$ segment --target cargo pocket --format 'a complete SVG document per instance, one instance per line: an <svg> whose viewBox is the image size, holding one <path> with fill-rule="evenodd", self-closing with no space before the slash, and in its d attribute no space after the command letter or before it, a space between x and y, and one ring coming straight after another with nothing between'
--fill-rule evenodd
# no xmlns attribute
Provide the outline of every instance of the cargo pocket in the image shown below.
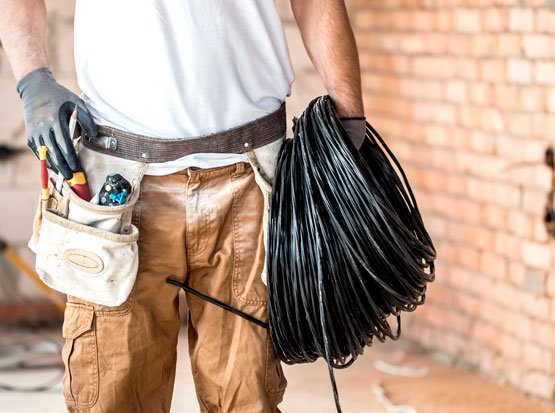
<svg viewBox="0 0 555 413"><path fill-rule="evenodd" d="M63 382L63 394L68 405L80 409L93 407L98 398L99 375L98 358L95 324L95 316L93 308L89 306L68 304L65 311L63 327L63 335L65 342L62 351L62 357L65 367Z"/></svg>
<svg viewBox="0 0 555 413"><path fill-rule="evenodd" d="M261 194L257 190L253 172L248 164L238 164L244 166L237 172L231 175L231 185L233 189L233 203L232 207L233 263L232 290L235 298L244 304L258 306L266 306L266 287L261 279L265 258L265 251L262 226L263 202Z"/></svg>

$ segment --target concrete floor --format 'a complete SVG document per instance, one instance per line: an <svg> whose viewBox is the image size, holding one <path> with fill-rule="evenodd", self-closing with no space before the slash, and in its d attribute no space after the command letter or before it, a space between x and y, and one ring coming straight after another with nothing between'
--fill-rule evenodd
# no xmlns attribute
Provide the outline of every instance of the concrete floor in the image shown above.
<svg viewBox="0 0 555 413"><path fill-rule="evenodd" d="M408 342L402 340L385 344L378 343L346 370L335 371L344 413L547 413L555 412L555 407L523 395L512 389L506 388L488 381L474 373L456 370L437 360L431 355L422 352ZM285 366L285 373L288 379L288 386L284 401L280 406L283 412L306 412L331 413L335 412L330 384L325 363L318 362L310 365ZM65 411L59 380L58 384L47 392L26 394L0 391L0 413L59 413ZM182 356L178 362L178 370L171 413L195 413L199 412L187 358L185 328L183 328L178 351ZM30 374L12 373L0 373L0 383L10 383L11 385L41 383L56 376L56 372L41 371ZM406 367L406 374L419 377L410 377L400 374L396 367ZM381 397L376 390L376 386L382 386L385 398ZM386 408L389 402L400 406Z"/></svg>

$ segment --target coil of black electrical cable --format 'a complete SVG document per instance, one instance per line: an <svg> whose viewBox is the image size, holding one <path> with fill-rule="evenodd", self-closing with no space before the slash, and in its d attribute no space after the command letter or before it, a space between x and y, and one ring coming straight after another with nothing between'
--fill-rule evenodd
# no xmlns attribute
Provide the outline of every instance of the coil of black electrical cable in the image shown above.
<svg viewBox="0 0 555 413"><path fill-rule="evenodd" d="M412 191L401 165L373 127L367 121L365 141L358 151L349 140L330 97L326 95L314 99L296 121L294 127L294 138L285 142L280 150L272 194L269 216L267 261L268 273L268 311L270 332L278 357L287 364L308 363L322 357L327 361L337 410L341 411L333 369L348 367L375 338L383 342L388 337L396 341L400 334L400 311L412 311L425 302L426 284L434 280L435 248L425 228ZM396 317L397 327L394 333L387 319L391 315Z"/></svg>

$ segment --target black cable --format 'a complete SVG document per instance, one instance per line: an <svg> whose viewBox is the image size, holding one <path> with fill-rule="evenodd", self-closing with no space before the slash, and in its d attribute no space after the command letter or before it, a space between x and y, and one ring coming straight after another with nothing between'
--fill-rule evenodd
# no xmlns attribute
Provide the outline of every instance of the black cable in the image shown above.
<svg viewBox="0 0 555 413"><path fill-rule="evenodd" d="M220 301L202 293L190 287L186 283L182 283L176 280L171 278L167 278L166 281L168 283L180 287L185 291L189 292L195 295L200 298L220 307L237 315L255 324L267 329L269 328L267 323L257 319L248 314L234 308Z"/></svg>
<svg viewBox="0 0 555 413"><path fill-rule="evenodd" d="M426 284L434 280L435 248L425 228L412 191L399 162L373 127L366 123L366 138L359 152L349 141L329 95L312 100L300 118L294 120L294 139L284 142L279 155L271 201L268 232L268 250L266 256L268 271L268 305L270 333L279 358L287 364L306 363L324 357L327 362L337 410L341 411L333 369L349 367L375 337L382 342L388 337L397 340L401 334L400 311L412 311L425 302ZM394 334L387 320L390 315L396 316L397 326Z"/></svg>

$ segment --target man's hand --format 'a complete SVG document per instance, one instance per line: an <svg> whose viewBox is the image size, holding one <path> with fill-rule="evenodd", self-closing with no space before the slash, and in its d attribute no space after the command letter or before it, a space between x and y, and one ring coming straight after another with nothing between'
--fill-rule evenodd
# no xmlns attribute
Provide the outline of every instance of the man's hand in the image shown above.
<svg viewBox="0 0 555 413"><path fill-rule="evenodd" d="M70 116L77 105L78 111L78 121L88 134L94 137L97 133L96 126L89 112L82 101L73 93L56 82L48 68L46 52L46 9L44 0L0 0L0 38L18 83L16 87L24 103L24 116L28 139L28 145L37 155L37 147L44 144L48 149L48 165L52 170L61 172L66 179L72 178L73 172L79 166L69 131L68 124Z"/></svg>
<svg viewBox="0 0 555 413"><path fill-rule="evenodd" d="M44 67L32 71L23 77L17 84L17 89L23 102L24 117L27 134L28 144L38 158L37 148L44 145L48 148L47 159L50 169L56 172L60 171L65 179L70 179L79 167L71 136L69 136L69 118L76 107L78 112L78 122L89 136L97 136L97 128L91 115L82 100L72 92L56 82L48 68Z"/></svg>

